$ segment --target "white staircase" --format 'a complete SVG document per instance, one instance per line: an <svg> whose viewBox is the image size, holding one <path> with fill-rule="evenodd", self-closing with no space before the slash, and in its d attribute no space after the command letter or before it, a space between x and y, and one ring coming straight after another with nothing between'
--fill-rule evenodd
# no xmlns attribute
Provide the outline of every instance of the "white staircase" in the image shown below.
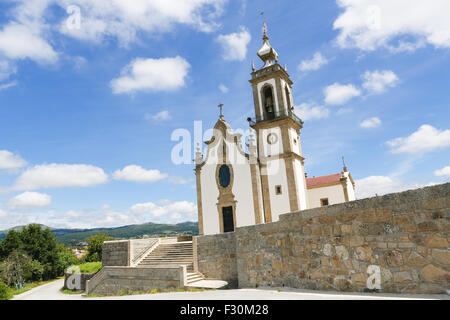
<svg viewBox="0 0 450 320"><path fill-rule="evenodd" d="M187 273L186 278L186 284L191 285L199 281L204 280L204 276L200 273L194 272L193 263L193 250L192 241L184 241L186 242L161 243L152 251L139 262L138 267L143 266L186 266Z"/></svg>

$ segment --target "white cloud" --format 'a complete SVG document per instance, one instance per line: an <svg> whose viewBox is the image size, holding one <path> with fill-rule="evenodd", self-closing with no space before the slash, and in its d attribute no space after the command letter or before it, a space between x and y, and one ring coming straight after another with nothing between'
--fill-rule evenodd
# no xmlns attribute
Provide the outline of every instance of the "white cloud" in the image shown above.
<svg viewBox="0 0 450 320"><path fill-rule="evenodd" d="M7 60L1 60L0 63L0 81L3 81L9 79L11 75L15 74L17 71L17 67L9 61Z"/></svg>
<svg viewBox="0 0 450 320"><path fill-rule="evenodd" d="M169 182L175 184L186 184L192 181L192 179L186 179L182 177L174 176L170 176L168 179Z"/></svg>
<svg viewBox="0 0 450 320"><path fill-rule="evenodd" d="M240 26L240 33L233 33L226 35L220 35L215 39L223 47L223 52L222 56L225 60L232 61L236 60L238 61L242 61L246 58L247 50L247 46L251 40L251 36L247 28Z"/></svg>
<svg viewBox="0 0 450 320"><path fill-rule="evenodd" d="M228 93L229 91L228 87L224 86L226 85L220 84L219 86L219 90L223 93Z"/></svg>
<svg viewBox="0 0 450 320"><path fill-rule="evenodd" d="M61 53L54 49L55 42L50 38L57 32L78 39L100 43L104 41L117 40L120 46L125 47L134 42L139 42L138 34L159 34L173 31L175 27L179 25L191 27L202 32L211 32L217 29L220 25L217 21L224 11L224 6L228 0L172 0L168 1L154 0L136 0L132 1L108 0L15 0L10 2L4 9L4 15L7 19L0 27L0 57L11 61L18 59L30 59L41 64L53 64L57 62ZM81 15L81 24L74 28L73 24L67 23L73 18L73 12L65 11L70 7L79 7ZM6 84L0 84L0 89L6 89L16 84L14 81ZM63 15L54 16L53 9L62 9ZM75 67L79 67L80 59Z"/></svg>
<svg viewBox="0 0 450 320"><path fill-rule="evenodd" d="M436 170L434 173L435 176L442 177L450 177L450 166L447 166L439 170Z"/></svg>
<svg viewBox="0 0 450 320"><path fill-rule="evenodd" d="M166 216L172 217L176 216L176 220L184 216L193 217L197 214L197 209L194 203L186 201L180 201L178 202L167 202L163 205L158 205L151 202L135 204L130 208L130 212L135 214L144 215L149 215L152 217L161 217Z"/></svg>
<svg viewBox="0 0 450 320"><path fill-rule="evenodd" d="M7 205L10 210L17 211L27 211L44 208L50 205L52 197L50 195L34 192L25 192L18 195L8 201Z"/></svg>
<svg viewBox="0 0 450 320"><path fill-rule="evenodd" d="M36 31L36 30L24 25L19 24L12 22L4 27L0 32L0 52L6 57L10 59L30 59L40 63L55 63L58 59L58 54L53 49Z"/></svg>
<svg viewBox="0 0 450 320"><path fill-rule="evenodd" d="M147 170L137 165L129 165L122 169L123 170L118 170L113 173L113 178L116 180L120 180L140 182L155 182L167 178L168 175L162 173L158 170Z"/></svg>
<svg viewBox="0 0 450 320"><path fill-rule="evenodd" d="M80 28L69 28L65 20L61 21L61 32L76 38L91 41L100 41L108 37L116 37L122 45L137 41L137 32L160 33L172 31L177 24L189 26L204 32L210 32L218 28L217 19L223 12L223 7L227 0L173 0L169 1L151 0L136 0L132 1L112 0L98 0L94 1L82 0L55 0L65 9L69 5L76 5L80 7L82 16Z"/></svg>
<svg viewBox="0 0 450 320"><path fill-rule="evenodd" d="M125 93L133 93L137 91L168 91L175 90L181 87L185 86L185 81L190 65L184 58L178 56L174 58L146 59L142 58L138 58L134 60L122 70L122 76L111 81L111 86L115 94Z"/></svg>
<svg viewBox="0 0 450 320"><path fill-rule="evenodd" d="M0 217L6 217L9 219L0 219L0 230L19 225L23 225L31 223L41 223L52 227L61 228L82 228L114 227L151 222L158 223L177 223L197 220L197 208L194 203L186 201L180 201L160 200L155 203L149 202L135 204L126 210L120 211L112 209L109 205L104 205L99 208L93 209L69 210L63 213L54 210L23 212L14 212L14 214L9 214L5 211L0 210Z"/></svg>
<svg viewBox="0 0 450 320"><path fill-rule="evenodd" d="M77 164L73 165L67 164L48 164L43 165L38 165L28 169L17 178L12 188L14 190L30 190L56 188L73 187L88 187L106 183L108 181L108 177L102 169L91 165Z"/></svg>
<svg viewBox="0 0 450 320"><path fill-rule="evenodd" d="M163 121L170 120L171 118L171 116L168 110L164 110L154 115L148 114L145 115L145 117L146 119L152 121L150 120L157 121Z"/></svg>
<svg viewBox="0 0 450 320"><path fill-rule="evenodd" d="M353 98L361 95L361 91L351 84L346 85L342 85L338 83L334 83L324 89L325 101L326 104L335 105L341 105L347 102Z"/></svg>
<svg viewBox="0 0 450 320"><path fill-rule="evenodd" d="M405 50L410 51L422 46L426 42L438 48L450 48L450 19L447 18L450 11L450 2L446 0L435 0L431 1L421 0L412 1L408 0L337 0L337 4L345 11L334 21L334 29L340 32L337 38L338 45L343 48L357 48L367 51L375 50L380 47L385 47L394 51ZM405 42L401 37L412 37L411 41ZM397 45L394 40L399 40Z"/></svg>
<svg viewBox="0 0 450 320"><path fill-rule="evenodd" d="M338 115L344 115L352 112L353 110L350 108L341 108L335 113Z"/></svg>
<svg viewBox="0 0 450 320"><path fill-rule="evenodd" d="M9 151L5 150L0 150L0 169L16 169L24 167L27 163L26 161L19 156L14 154Z"/></svg>
<svg viewBox="0 0 450 320"><path fill-rule="evenodd" d="M435 184L434 182L426 183L421 183L417 182L411 183L407 183L391 177L385 176L371 176L355 181L355 189L357 198L359 199L392 193L429 186Z"/></svg>
<svg viewBox="0 0 450 320"><path fill-rule="evenodd" d="M392 149L391 151L394 153L403 153L414 154L419 153L430 152L440 148L450 147L450 130L441 131L437 129L430 125L425 124L420 127L416 132L407 137L401 137L388 141L387 143Z"/></svg>
<svg viewBox="0 0 450 320"><path fill-rule="evenodd" d="M381 120L377 117L374 117L367 119L360 123L360 127L365 128L375 128L380 126L381 124Z"/></svg>
<svg viewBox="0 0 450 320"><path fill-rule="evenodd" d="M328 117L330 113L329 109L324 108L324 107L309 103L303 103L299 106L295 108L295 114L303 120L309 120L326 118Z"/></svg>
<svg viewBox="0 0 450 320"><path fill-rule="evenodd" d="M66 11L69 6L77 6L80 10L81 18L79 27L72 24L70 18L74 16L74 12L66 12L60 20L58 31L64 34L78 39L98 42L110 38L115 38L125 47L128 43L137 41L138 32L147 33L162 33L172 31L176 25L189 26L204 32L211 32L218 27L217 19L223 12L223 8L227 0L173 0L169 1L151 0L136 0L132 1L112 0L97 0L93 1L87 0L17 0L9 13L12 18L35 33L43 33L50 28L48 24L54 24L53 16L45 13L49 8L55 5Z"/></svg>
<svg viewBox="0 0 450 320"><path fill-rule="evenodd" d="M380 71L377 70L372 72L366 71L363 77L364 79L363 88L372 93L379 94L385 92L388 87L395 87L399 80L396 74L390 70Z"/></svg>
<svg viewBox="0 0 450 320"><path fill-rule="evenodd" d="M0 91L3 90L5 90L9 88L13 87L17 85L17 81L11 81L11 82L3 84L0 84Z"/></svg>
<svg viewBox="0 0 450 320"><path fill-rule="evenodd" d="M299 68L300 71L312 71L317 70L328 63L329 62L320 52L316 52L311 60L305 60L300 63Z"/></svg>

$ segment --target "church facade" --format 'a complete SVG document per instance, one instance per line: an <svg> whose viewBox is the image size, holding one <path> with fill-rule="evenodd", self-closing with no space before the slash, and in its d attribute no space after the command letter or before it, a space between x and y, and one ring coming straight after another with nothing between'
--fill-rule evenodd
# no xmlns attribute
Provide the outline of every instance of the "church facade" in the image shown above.
<svg viewBox="0 0 450 320"><path fill-rule="evenodd" d="M220 117L214 127L214 133L211 139L206 141L207 149L204 157L198 146L195 158L195 171L196 175L199 234L204 235L231 232L240 227L278 221L281 214L355 200L355 184L345 165L342 172L320 177L306 178L300 132L303 126L303 121L295 115L292 88L293 83L286 70L278 62L278 54L270 44L264 27L263 45L257 54L265 64L257 71L253 64L250 82L253 93L255 113L255 119L248 119L252 134L247 145L248 153L243 148L240 134L235 134L220 112Z"/></svg>

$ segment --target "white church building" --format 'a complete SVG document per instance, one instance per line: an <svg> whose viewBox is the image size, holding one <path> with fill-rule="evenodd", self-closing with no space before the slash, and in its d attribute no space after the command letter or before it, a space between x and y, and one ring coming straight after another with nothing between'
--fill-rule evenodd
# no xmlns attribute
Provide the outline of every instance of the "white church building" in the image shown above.
<svg viewBox="0 0 450 320"><path fill-rule="evenodd" d="M208 148L204 157L197 147L195 161L199 231L201 235L215 234L234 231L238 227L278 221L281 214L355 200L355 183L345 165L342 172L319 177L307 178L305 174L300 132L304 122L295 115L292 88L293 83L286 70L278 62L278 54L270 44L264 27L263 45L257 53L264 63L263 67L256 71L253 64L250 83L253 91L255 114L255 119L247 119L254 134L250 135L247 154L242 146L240 134L234 134L221 112L220 117L214 127L214 134L210 140L206 142Z"/></svg>

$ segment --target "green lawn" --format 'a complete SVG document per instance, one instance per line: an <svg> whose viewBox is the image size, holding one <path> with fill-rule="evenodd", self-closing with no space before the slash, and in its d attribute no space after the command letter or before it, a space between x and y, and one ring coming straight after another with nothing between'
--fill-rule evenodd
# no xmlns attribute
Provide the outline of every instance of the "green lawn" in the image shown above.
<svg viewBox="0 0 450 320"><path fill-rule="evenodd" d="M80 268L80 273L95 273L99 271L102 267L102 263L100 262L90 262L82 264L76 266L79 268Z"/></svg>

